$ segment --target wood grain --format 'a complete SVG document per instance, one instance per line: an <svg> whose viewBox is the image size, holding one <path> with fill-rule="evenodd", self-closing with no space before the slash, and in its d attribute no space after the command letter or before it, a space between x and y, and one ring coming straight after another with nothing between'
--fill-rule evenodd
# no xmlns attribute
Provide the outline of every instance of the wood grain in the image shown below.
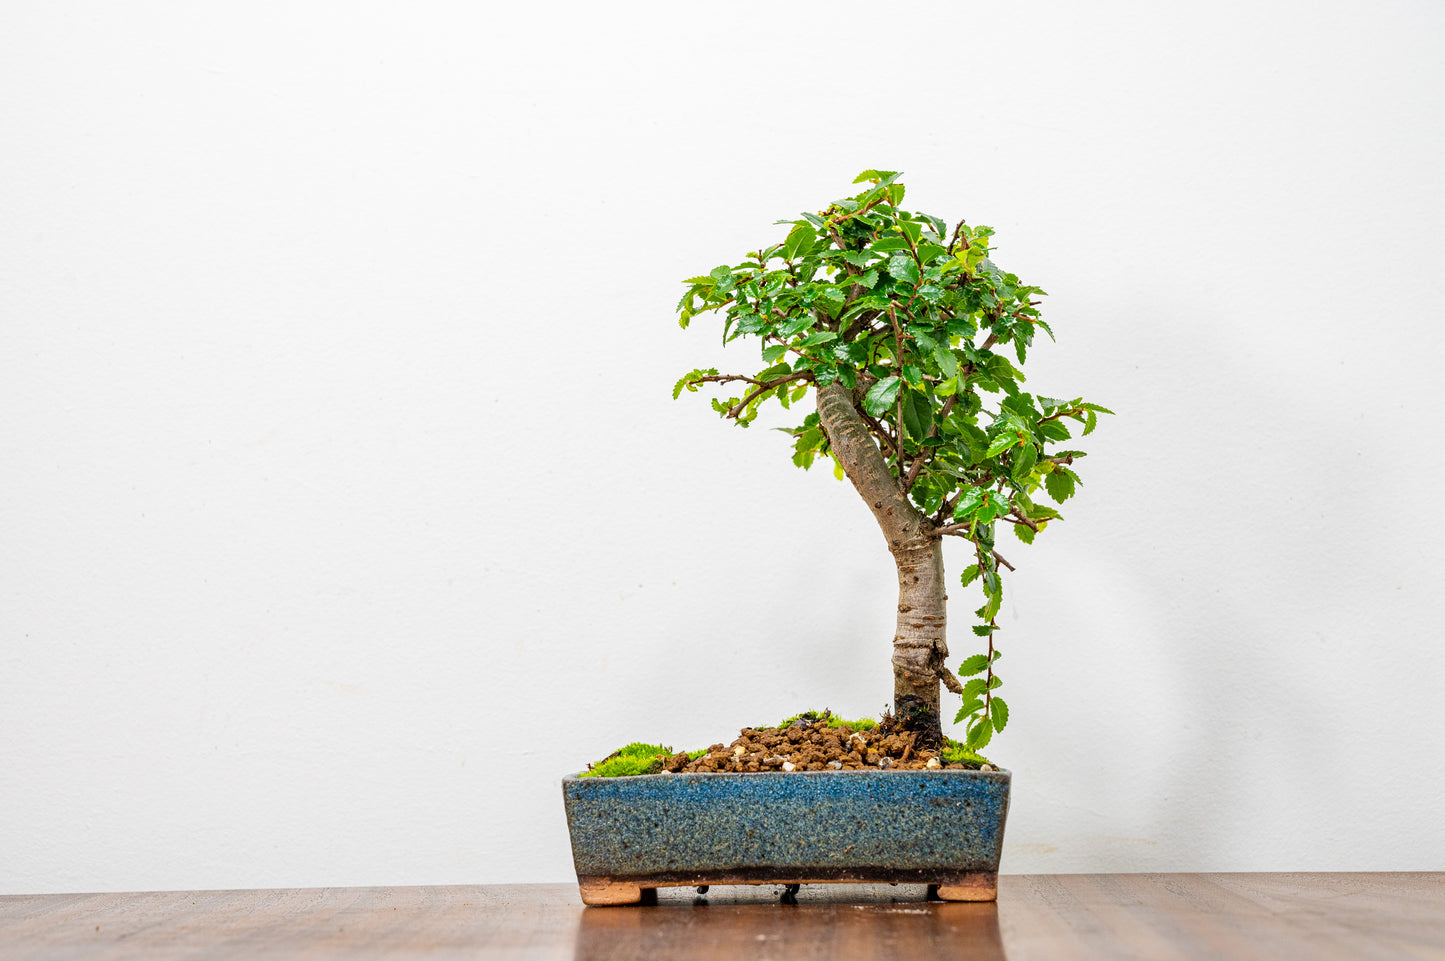
<svg viewBox="0 0 1445 961"><path fill-rule="evenodd" d="M583 908L575 885L395 887L0 896L0 958L10 961L60 961L64 959L369 959L373 958L592 959L882 959L954 957L982 960L1169 959L1445 959L1445 873L1342 874L1165 874L1000 876L997 904L926 901L924 886L820 885L803 887L795 904L780 901L781 887L714 887L700 904L691 889L662 889L657 905Z"/></svg>

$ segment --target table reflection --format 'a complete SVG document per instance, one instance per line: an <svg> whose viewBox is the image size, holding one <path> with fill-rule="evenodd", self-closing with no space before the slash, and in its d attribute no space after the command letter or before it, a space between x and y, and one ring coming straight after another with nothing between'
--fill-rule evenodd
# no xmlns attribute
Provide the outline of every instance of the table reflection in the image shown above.
<svg viewBox="0 0 1445 961"><path fill-rule="evenodd" d="M945 957L984 961L1005 960L996 904L929 901L924 885L867 885L821 884L803 886L792 902L781 885L711 887L701 898L690 888L661 888L656 904L586 908L581 915L574 955L576 961L649 961L676 958L821 959L843 961L853 958L903 959Z"/></svg>

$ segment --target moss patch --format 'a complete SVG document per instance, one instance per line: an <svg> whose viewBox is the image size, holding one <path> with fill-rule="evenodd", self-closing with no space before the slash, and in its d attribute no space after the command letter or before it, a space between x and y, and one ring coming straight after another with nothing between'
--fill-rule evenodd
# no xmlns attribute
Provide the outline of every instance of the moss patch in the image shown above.
<svg viewBox="0 0 1445 961"><path fill-rule="evenodd" d="M993 764L988 759L977 753L969 750L961 743L950 738L946 738L944 748L940 755L943 761L948 764L960 763L972 768L976 768L983 764Z"/></svg>
<svg viewBox="0 0 1445 961"><path fill-rule="evenodd" d="M589 764L589 770L579 776L586 777L618 777L655 773L661 769L662 761L673 753L671 748L663 745L634 742L623 747L594 764Z"/></svg>

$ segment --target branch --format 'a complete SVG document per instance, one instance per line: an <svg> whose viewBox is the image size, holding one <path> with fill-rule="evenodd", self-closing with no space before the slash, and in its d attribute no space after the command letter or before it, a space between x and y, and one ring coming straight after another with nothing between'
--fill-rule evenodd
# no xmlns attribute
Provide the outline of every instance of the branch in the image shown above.
<svg viewBox="0 0 1445 961"><path fill-rule="evenodd" d="M1056 420L1064 416L1072 416L1084 413L1086 409L1082 407L1075 408L1061 409L1054 413L1041 418L1038 422L1041 424L1049 421Z"/></svg>
<svg viewBox="0 0 1445 961"><path fill-rule="evenodd" d="M1016 508L1009 511L1013 516L1019 519L1013 523L1020 523L1029 528L1036 533L1039 531L1037 524L1026 517ZM1006 521L1013 519L1005 516Z"/></svg>
<svg viewBox="0 0 1445 961"><path fill-rule="evenodd" d="M967 239L961 237L961 229L966 225L966 220L960 220L956 226L953 233L953 238L948 247L948 253L952 256L955 247L962 238L966 251L969 247Z"/></svg>
<svg viewBox="0 0 1445 961"><path fill-rule="evenodd" d="M739 416L749 403L758 396L765 392L782 384L797 380L811 381L815 378L811 371L794 372L788 376L778 378L765 383L749 378L749 382L761 384L727 412L726 417L733 418Z"/></svg>
<svg viewBox="0 0 1445 961"><path fill-rule="evenodd" d="M939 679L945 687L952 693L962 695L963 693L963 687L954 674L944 665L940 663L936 669Z"/></svg>
<svg viewBox="0 0 1445 961"><path fill-rule="evenodd" d="M691 380L690 383L697 384L711 382L725 383L735 381L740 381L762 385L764 382L752 377L741 375L707 375Z"/></svg>
<svg viewBox="0 0 1445 961"><path fill-rule="evenodd" d="M947 535L963 537L972 541L972 537L964 529L973 528L973 524L954 524L932 530L929 535L934 537ZM991 551L992 555L996 561L1011 571L1017 570L1009 561L996 551Z"/></svg>

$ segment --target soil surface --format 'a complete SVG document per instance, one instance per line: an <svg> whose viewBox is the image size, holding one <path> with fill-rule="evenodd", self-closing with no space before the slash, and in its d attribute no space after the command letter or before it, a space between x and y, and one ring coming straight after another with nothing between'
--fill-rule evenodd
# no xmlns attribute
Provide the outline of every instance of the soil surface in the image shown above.
<svg viewBox="0 0 1445 961"><path fill-rule="evenodd" d="M889 718L875 728L857 729L846 723L831 727L827 715L814 719L802 718L783 728L744 728L730 744L714 744L702 755L692 760L686 752L662 757L659 771L668 773L860 770L980 769L980 762L948 763L937 749L915 749L915 731L894 730Z"/></svg>

